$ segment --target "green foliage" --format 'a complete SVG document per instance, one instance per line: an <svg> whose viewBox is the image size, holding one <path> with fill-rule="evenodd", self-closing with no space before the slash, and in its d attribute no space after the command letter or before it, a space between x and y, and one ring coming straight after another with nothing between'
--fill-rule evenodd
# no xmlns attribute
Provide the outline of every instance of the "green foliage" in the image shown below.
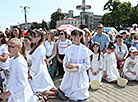
<svg viewBox="0 0 138 102"><path fill-rule="evenodd" d="M85 24L89 25L88 24L88 14L86 14L85 17Z"/></svg>
<svg viewBox="0 0 138 102"><path fill-rule="evenodd" d="M48 30L49 29L46 22L43 20L42 21L42 28Z"/></svg>
<svg viewBox="0 0 138 102"><path fill-rule="evenodd" d="M55 29L56 27L56 21L60 20L64 18L64 14L63 14L59 12L55 12L51 15L50 28L51 29Z"/></svg>
<svg viewBox="0 0 138 102"><path fill-rule="evenodd" d="M44 27L47 31L48 29L47 23L43 20L42 23L39 23L35 22L31 25L30 29L36 29L43 28L44 30Z"/></svg>
<svg viewBox="0 0 138 102"><path fill-rule="evenodd" d="M100 19L100 23L102 23L106 26L111 26L116 28L119 29L122 27L128 27L132 25L133 23L137 23L138 21L138 5L134 7L133 8L130 2L124 2L122 3L118 0L109 0L104 6L104 10L107 10L108 12L104 14L101 20Z"/></svg>

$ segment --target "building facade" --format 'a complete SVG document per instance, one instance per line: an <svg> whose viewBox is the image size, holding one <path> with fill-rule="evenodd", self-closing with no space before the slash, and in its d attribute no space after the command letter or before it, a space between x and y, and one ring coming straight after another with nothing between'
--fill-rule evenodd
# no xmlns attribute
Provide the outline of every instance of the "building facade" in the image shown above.
<svg viewBox="0 0 138 102"><path fill-rule="evenodd" d="M80 23L81 25L81 20L74 18L64 18L66 19L58 20L57 23L56 27L58 27L64 24L70 24L76 27L79 27Z"/></svg>
<svg viewBox="0 0 138 102"><path fill-rule="evenodd" d="M65 16L63 20L61 20L57 21L57 26L56 24L57 28L59 25L66 24L71 24L77 26L79 26L81 23L82 12L80 12L80 15L76 16L73 15L74 11L73 13L73 10L69 10L69 12L67 13L63 13ZM100 15L94 15L93 12L85 12L85 15L88 15L88 28L91 29L95 29L97 26L99 22L99 20L103 17ZM57 12L61 12L62 14L62 10L59 8L58 7ZM77 22L77 21L80 23L74 23L72 22ZM76 19L78 20L75 20Z"/></svg>

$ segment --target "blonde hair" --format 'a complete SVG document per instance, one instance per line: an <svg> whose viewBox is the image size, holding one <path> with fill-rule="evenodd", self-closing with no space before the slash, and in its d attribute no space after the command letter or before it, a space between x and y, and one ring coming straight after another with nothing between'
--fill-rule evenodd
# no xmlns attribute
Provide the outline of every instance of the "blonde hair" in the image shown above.
<svg viewBox="0 0 138 102"><path fill-rule="evenodd" d="M11 43L19 47L22 47L22 43L20 39L16 38L13 38L8 42Z"/></svg>
<svg viewBox="0 0 138 102"><path fill-rule="evenodd" d="M90 40L92 36L91 37L91 33L88 28L84 28L83 31L87 32L89 35Z"/></svg>

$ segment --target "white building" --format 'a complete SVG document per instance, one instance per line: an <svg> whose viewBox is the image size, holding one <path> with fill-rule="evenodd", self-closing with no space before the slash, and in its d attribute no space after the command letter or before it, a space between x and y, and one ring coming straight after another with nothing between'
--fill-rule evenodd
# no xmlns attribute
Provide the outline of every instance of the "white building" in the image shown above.
<svg viewBox="0 0 138 102"><path fill-rule="evenodd" d="M63 24L70 24L74 26L79 27L80 23L81 25L81 20L74 18L64 18L66 19L59 20L55 23L57 23L56 27L58 27Z"/></svg>
<svg viewBox="0 0 138 102"><path fill-rule="evenodd" d="M71 22L76 22L74 20L76 19L80 22L79 25L75 25L75 26L79 26L81 23L81 18L82 12L80 12L80 15L76 16L73 15L73 10L69 10L69 12L67 13L63 13L65 15L64 19L65 17L65 19L57 21L57 26L56 24L57 27L61 25L62 24L70 24L74 25L75 24ZM85 12L85 14L88 14L88 27L89 29L93 29L97 28L97 26L99 22L99 20L103 17L100 15L94 15L93 12ZM59 7L57 10L57 12L61 12L62 13L62 11ZM70 19L67 19L68 18Z"/></svg>

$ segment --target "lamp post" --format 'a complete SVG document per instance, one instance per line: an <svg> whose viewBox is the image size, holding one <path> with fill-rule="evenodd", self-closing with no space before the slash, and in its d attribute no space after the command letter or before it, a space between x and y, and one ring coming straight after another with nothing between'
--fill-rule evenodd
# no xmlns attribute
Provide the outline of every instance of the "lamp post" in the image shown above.
<svg viewBox="0 0 138 102"><path fill-rule="evenodd" d="M91 9L91 5L85 5L85 0L82 0L82 5L80 5L76 6L76 9L81 10L82 10L82 20L81 18L82 24L85 24L85 9Z"/></svg>
<svg viewBox="0 0 138 102"><path fill-rule="evenodd" d="M24 11L25 23L25 29L29 28L27 26L27 14L26 13L27 9L30 9L30 7L26 6L22 7L24 6L21 6L19 7L24 9Z"/></svg>

